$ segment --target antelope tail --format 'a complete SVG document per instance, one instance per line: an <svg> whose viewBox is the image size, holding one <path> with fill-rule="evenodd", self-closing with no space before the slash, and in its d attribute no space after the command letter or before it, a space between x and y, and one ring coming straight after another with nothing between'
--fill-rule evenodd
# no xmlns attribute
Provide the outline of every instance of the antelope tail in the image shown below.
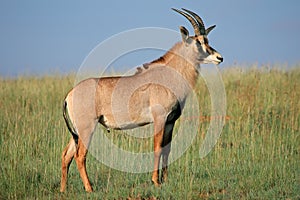
<svg viewBox="0 0 300 200"><path fill-rule="evenodd" d="M70 121L67 115L67 103L65 99L63 107L63 116L65 121L68 128L68 129L72 135L74 140L77 146L78 142L78 135L75 130L73 126L72 126Z"/></svg>

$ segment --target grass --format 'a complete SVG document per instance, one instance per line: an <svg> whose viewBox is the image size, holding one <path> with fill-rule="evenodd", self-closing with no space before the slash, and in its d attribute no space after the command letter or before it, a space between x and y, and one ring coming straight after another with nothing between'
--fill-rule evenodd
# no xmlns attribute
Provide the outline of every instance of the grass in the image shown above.
<svg viewBox="0 0 300 200"><path fill-rule="evenodd" d="M300 164L299 160L300 146L300 68L281 70L258 68L232 68L222 71L223 78L227 95L227 113L228 117L221 136L213 150L203 159L199 159L199 147L203 141L203 137L209 124L209 117L200 118L201 125L195 139L187 151L177 160L169 166L169 181L160 188L155 188L151 183L151 172L139 174L121 172L108 167L98 162L90 153L87 159L87 168L95 192L90 194L85 193L75 162L71 164L67 191L63 194L59 193L61 152L68 141L70 137L62 117L62 102L66 94L73 84L74 76L32 77L22 77L15 79L0 78L0 199L111 199L196 199L203 198L214 199L218 198L225 199L272 199L276 198L289 199L300 199ZM109 137L113 142L128 150L139 151L152 151L152 139L145 139L139 144L132 137L113 131ZM203 81L200 79L196 89L199 98L200 116L208 116L210 112L210 105L209 94ZM189 135L189 128L185 133ZM141 131L150 130L146 128Z"/></svg>

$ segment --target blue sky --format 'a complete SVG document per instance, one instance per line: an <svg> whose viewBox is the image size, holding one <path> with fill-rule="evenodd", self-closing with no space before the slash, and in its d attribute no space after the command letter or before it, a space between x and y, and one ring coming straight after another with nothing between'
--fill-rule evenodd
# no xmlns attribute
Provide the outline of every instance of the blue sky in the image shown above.
<svg viewBox="0 0 300 200"><path fill-rule="evenodd" d="M300 32L300 0L289 0L285 1L279 0L233 0L187 1L169 0L161 1L157 0L147 1L139 1L135 0L121 1L112 0L108 1L88 1L66 0L62 1L54 0L50 1L30 0L26 1L6 0L0 0L0 76L13 76L23 74L45 74L57 72L67 73L76 71L90 51L101 42L113 35L133 28L150 27L159 27L177 30L179 26L183 25L193 32L191 27L187 20L170 9L183 7L197 12L203 19L207 27L216 23L217 27L209 36L210 42L213 47L223 54L225 61L220 67L227 67L236 64L268 64L277 63L293 65L300 62L299 50L300 42L299 36ZM142 56L146 63L154 59L154 54L145 52ZM132 58L124 64L142 64ZM178 32L178 41L182 38Z"/></svg>

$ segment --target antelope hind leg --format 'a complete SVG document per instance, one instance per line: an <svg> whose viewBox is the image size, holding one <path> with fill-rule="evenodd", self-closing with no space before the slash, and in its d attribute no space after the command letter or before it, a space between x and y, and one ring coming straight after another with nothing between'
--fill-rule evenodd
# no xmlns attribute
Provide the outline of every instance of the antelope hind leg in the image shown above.
<svg viewBox="0 0 300 200"><path fill-rule="evenodd" d="M86 146L84 144L81 139L79 139L78 144L77 151L75 155L74 155L77 166L82 180L86 191L88 192L92 192L93 190L89 180L88 177L86 169L86 156L88 151Z"/></svg>
<svg viewBox="0 0 300 200"><path fill-rule="evenodd" d="M60 192L64 192L66 188L68 172L69 171L69 167L76 152L76 146L75 142L72 137L70 141L68 144L65 148L62 153L62 168L61 181L61 185Z"/></svg>

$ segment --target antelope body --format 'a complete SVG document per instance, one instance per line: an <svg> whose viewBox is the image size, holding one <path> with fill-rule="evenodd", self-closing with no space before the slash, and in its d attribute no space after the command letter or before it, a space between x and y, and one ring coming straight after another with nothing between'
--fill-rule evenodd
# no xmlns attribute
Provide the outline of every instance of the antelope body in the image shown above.
<svg viewBox="0 0 300 200"><path fill-rule="evenodd" d="M182 38L182 42L178 42L164 55L158 59L144 65L138 69L137 73L131 76L119 77L107 77L86 79L75 86L67 95L64 102L64 117L69 130L73 136L69 143L63 151L62 156L62 165L61 192L65 191L67 179L68 170L73 157L75 160L86 191L91 192L92 188L86 172L86 156L92 135L98 122L108 129L128 129L152 123L154 124L154 168L152 176L152 182L158 187L162 181L167 181L167 175L168 157L170 152L173 128L176 120L180 117L186 98L195 85L198 77L198 72L201 63L211 63L218 64L223 61L222 56L215 50L209 46L208 42L207 35L215 26L205 29L202 19L194 13L185 9L181 10L173 9L187 18L191 23L195 32L195 36L189 36L187 29L181 26L180 30ZM160 160L162 157L162 173L160 179L159 172Z"/></svg>

